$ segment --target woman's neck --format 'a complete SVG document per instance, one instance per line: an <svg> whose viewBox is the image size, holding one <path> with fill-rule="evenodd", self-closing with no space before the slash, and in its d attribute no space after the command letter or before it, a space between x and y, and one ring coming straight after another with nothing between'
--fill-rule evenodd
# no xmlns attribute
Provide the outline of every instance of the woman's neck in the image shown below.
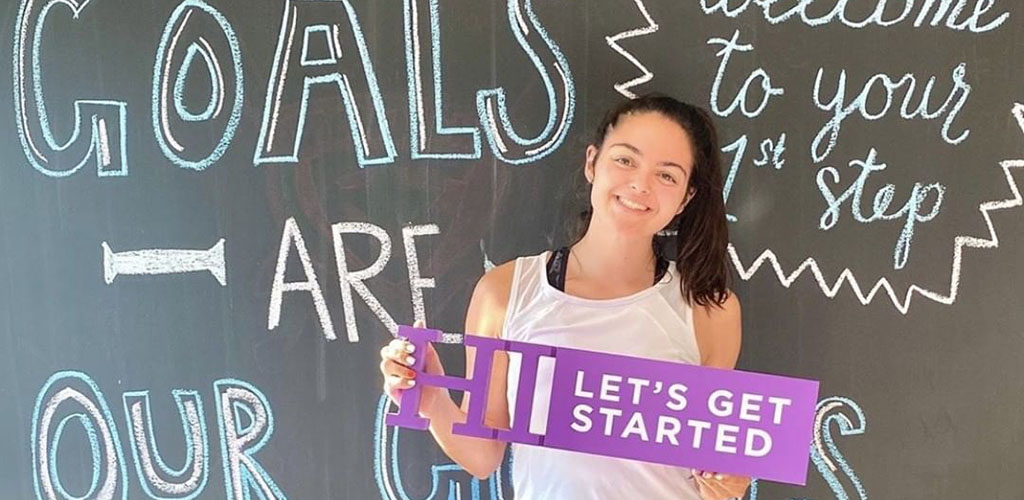
<svg viewBox="0 0 1024 500"><path fill-rule="evenodd" d="M592 223L586 234L571 248L569 274L575 274L574 278L595 283L615 283L628 288L649 285L655 271L656 264L651 239L647 238L627 237L613 231L595 230Z"/></svg>

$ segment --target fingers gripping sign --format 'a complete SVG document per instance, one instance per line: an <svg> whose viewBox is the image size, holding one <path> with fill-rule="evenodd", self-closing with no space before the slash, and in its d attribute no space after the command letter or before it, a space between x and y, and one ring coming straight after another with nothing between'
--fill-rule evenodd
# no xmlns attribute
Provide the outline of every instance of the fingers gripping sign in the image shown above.
<svg viewBox="0 0 1024 500"><path fill-rule="evenodd" d="M694 481L703 500L727 500L735 498L742 498L745 494L751 482L749 477L725 474L694 469L692 471Z"/></svg>
<svg viewBox="0 0 1024 500"><path fill-rule="evenodd" d="M488 384L494 352L505 348L506 342L495 339L473 336L465 336L465 346L476 348L476 359L473 376L466 378L446 376L430 343L440 341L442 337L442 331L403 326L399 326L399 336L408 338L407 342L414 346L413 351L428 352L427 356L410 356L413 361L407 365L418 374L419 382L402 390L400 412L386 416L386 424L426 430L429 426L429 418L423 418L421 414L428 415L436 393L431 394L431 390L453 389L481 396L471 398L465 424L453 424L452 431L456 434L494 439L498 430L486 427L484 423L485 410L487 406ZM428 364L428 358L433 360Z"/></svg>
<svg viewBox="0 0 1024 500"><path fill-rule="evenodd" d="M435 387L420 388L416 386L416 375L421 372L437 376L444 376L444 371L436 351L431 344L427 343L418 347L416 343L410 341L401 335L380 349L381 358L380 369L384 379L383 390L393 402L401 406L403 398L407 391L415 387L419 393L418 412L428 416L443 388ZM416 321L414 328L423 328L424 321Z"/></svg>

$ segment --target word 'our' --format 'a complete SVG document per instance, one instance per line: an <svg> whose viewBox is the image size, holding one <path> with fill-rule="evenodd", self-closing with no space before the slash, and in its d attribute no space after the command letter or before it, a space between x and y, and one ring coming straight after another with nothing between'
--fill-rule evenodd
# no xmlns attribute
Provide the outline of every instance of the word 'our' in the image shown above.
<svg viewBox="0 0 1024 500"><path fill-rule="evenodd" d="M208 435L202 397L198 391L178 389L171 392L177 408L184 441L185 459L181 467L176 469L169 466L156 442L149 391L126 391L122 396L127 441L122 438L107 399L90 376L79 371L62 371L51 376L38 394L32 420L31 440L35 491L39 499L78 498L127 499L129 477L125 449L129 449L138 481L148 498L159 499L175 498L180 499L203 498L210 473L210 441L219 441L226 499L248 500L253 494L265 500L283 500L286 496L257 459L256 453L267 444L274 430L274 418L267 397L253 385L238 379L220 379L213 383L218 433L215 438ZM93 466L86 492L68 490L69 478L86 469L73 470L58 466L58 457L69 455L60 451L76 443L68 438L73 429L83 431L88 443L86 455Z"/></svg>

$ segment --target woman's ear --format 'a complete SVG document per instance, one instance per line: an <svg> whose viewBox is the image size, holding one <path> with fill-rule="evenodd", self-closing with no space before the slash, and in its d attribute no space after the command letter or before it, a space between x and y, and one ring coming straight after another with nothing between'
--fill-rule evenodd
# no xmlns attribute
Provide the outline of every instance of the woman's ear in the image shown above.
<svg viewBox="0 0 1024 500"><path fill-rule="evenodd" d="M595 168L596 161L599 151L597 147L593 145L589 145L586 150L584 173L585 177L589 183L593 183L595 175Z"/></svg>
<svg viewBox="0 0 1024 500"><path fill-rule="evenodd" d="M690 187L683 202L680 206L675 215L680 215L691 200L692 200L696 193L696 188Z"/></svg>

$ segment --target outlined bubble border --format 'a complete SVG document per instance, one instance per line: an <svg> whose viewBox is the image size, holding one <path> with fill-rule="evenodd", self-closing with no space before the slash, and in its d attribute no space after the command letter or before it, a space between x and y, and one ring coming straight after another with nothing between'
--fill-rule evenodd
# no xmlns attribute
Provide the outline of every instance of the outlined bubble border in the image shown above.
<svg viewBox="0 0 1024 500"><path fill-rule="evenodd" d="M868 305L880 291L884 290L898 311L904 315L908 313L911 301L915 293L939 303L950 305L955 302L958 296L964 248L990 249L999 247L999 238L989 212L1023 206L1024 200L1010 169L1024 167L1024 159L1003 160L999 163L1013 197L1005 199L987 201L980 204L979 209L988 229L988 236L984 238L959 234L954 239L949 292L934 291L912 283L901 298L887 278L881 277L866 294L852 271L845 267L831 286L814 257L808 257L795 269L787 274L773 250L767 247L749 266L744 265L734 245L730 243L728 247L729 256L741 279L749 281L767 261L771 265L778 280L787 289L806 271L812 274L822 292L829 298L834 298L845 283L853 290L862 305ZM1024 135L1024 104L1015 103L1011 111Z"/></svg>

